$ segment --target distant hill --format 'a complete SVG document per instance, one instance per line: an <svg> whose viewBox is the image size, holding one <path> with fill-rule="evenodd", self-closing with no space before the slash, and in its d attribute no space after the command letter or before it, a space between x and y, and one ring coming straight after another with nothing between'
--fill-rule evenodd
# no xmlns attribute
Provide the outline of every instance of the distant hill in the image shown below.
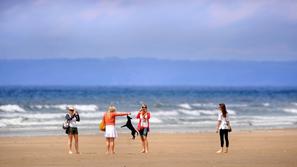
<svg viewBox="0 0 297 167"><path fill-rule="evenodd" d="M0 85L43 85L48 86L52 85L89 86L103 85L108 86L131 86L135 85L144 86L236 86L297 86L297 62L266 62L244 61L200 61L164 60L137 58L123 59L113 58L111 59L57 59L35 60L0 60Z"/></svg>

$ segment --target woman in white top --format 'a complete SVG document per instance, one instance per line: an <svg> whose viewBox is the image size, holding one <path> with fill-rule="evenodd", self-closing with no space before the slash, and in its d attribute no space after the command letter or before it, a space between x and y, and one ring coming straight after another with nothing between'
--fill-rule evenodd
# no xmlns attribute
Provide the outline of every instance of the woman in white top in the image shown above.
<svg viewBox="0 0 297 167"><path fill-rule="evenodd" d="M218 115L218 119L216 133L218 133L219 131L220 137L221 149L217 151L217 153L221 153L223 152L224 142L224 138L226 142L226 148L224 152L227 153L228 151L229 144L228 133L231 127L230 126L230 122L227 110L226 109L226 105L224 103L220 103L222 104L219 104L219 110L221 111Z"/></svg>
<svg viewBox="0 0 297 167"><path fill-rule="evenodd" d="M141 138L142 144L143 149L142 149L141 153L148 153L148 138L147 140L149 129L150 131L150 125L149 120L151 116L149 111L148 113L148 108L146 104L142 104L141 108L139 112L136 117L138 120L139 118L138 128L137 128L139 132Z"/></svg>
<svg viewBox="0 0 297 167"><path fill-rule="evenodd" d="M78 133L77 122L81 121L80 120L79 114L76 112L74 107L70 106L69 108L68 106L68 112L65 117L65 118L69 123L69 128L66 129L66 133L68 134L68 138L69 154L72 154L72 143L74 137L75 143L75 149L77 154L79 154L78 137Z"/></svg>

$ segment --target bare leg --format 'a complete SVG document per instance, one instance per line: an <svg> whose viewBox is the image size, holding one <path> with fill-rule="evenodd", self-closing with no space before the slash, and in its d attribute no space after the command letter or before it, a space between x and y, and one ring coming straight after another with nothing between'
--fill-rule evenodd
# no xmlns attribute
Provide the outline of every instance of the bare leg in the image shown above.
<svg viewBox="0 0 297 167"><path fill-rule="evenodd" d="M106 138L106 154L108 154L110 149L110 138Z"/></svg>
<svg viewBox="0 0 297 167"><path fill-rule="evenodd" d="M145 153L148 153L148 142L147 137L144 138L145 140L144 144L145 142Z"/></svg>
<svg viewBox="0 0 297 167"><path fill-rule="evenodd" d="M145 153L145 141L144 136L141 136L142 148L144 149L142 149L141 153Z"/></svg>
<svg viewBox="0 0 297 167"><path fill-rule="evenodd" d="M111 149L111 153L114 154L115 154L115 138L111 138L111 144L110 145Z"/></svg>
<svg viewBox="0 0 297 167"><path fill-rule="evenodd" d="M72 154L72 143L73 135L72 134L68 134L68 142L69 154Z"/></svg>
<svg viewBox="0 0 297 167"><path fill-rule="evenodd" d="M75 141L75 145L76 153L79 154L79 145L78 141L79 143L78 138L78 134L75 134L74 137Z"/></svg>

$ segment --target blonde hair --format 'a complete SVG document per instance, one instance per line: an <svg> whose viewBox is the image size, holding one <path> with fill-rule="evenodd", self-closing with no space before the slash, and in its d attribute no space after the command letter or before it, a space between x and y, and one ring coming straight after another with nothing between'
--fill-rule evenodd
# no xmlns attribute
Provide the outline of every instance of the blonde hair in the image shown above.
<svg viewBox="0 0 297 167"><path fill-rule="evenodd" d="M115 106L112 105L108 107L107 116L110 117L110 113L115 112L117 111L115 110L117 110Z"/></svg>
<svg viewBox="0 0 297 167"><path fill-rule="evenodd" d="M115 112L116 111L116 107L112 105L110 107L109 105L108 112Z"/></svg>

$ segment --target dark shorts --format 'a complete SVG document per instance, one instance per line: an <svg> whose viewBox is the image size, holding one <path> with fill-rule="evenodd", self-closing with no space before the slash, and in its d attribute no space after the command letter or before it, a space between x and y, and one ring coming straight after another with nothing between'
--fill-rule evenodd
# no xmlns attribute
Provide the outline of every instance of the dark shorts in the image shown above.
<svg viewBox="0 0 297 167"><path fill-rule="evenodd" d="M78 128L76 127L71 127L67 129L66 130L66 134L78 134Z"/></svg>
<svg viewBox="0 0 297 167"><path fill-rule="evenodd" d="M140 136L147 136L149 131L149 128L144 128L139 131Z"/></svg>

